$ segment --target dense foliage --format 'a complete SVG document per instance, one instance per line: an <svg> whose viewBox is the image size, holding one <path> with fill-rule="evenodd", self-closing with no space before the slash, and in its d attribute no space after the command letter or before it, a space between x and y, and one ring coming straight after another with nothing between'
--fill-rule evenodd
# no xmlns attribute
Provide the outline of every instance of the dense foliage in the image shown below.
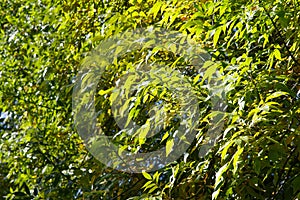
<svg viewBox="0 0 300 200"><path fill-rule="evenodd" d="M300 199L300 33L300 2L296 0L237 1L233 0L214 1L174 0L114 0L110 1L82 0L75 1L25 0L14 1L2 0L0 4L0 113L0 196L9 199L224 199ZM177 64L178 56L166 51L156 50L149 55L145 54L147 49L141 49L127 54L108 66L98 85L99 93L95 96L96 108L103 111L98 117L99 123L106 135L113 136L120 131L114 120L111 110L112 92L116 82L129 68L134 71L137 63L147 60L178 69L193 85L201 102L201 114L198 119L197 136L185 155L169 165L155 172L143 173L127 173L108 168L92 156L86 149L74 126L72 107L72 92L76 76L86 55L102 41L124 31L151 26L180 31L189 40L196 43L210 54L215 64L211 73L197 74L191 65ZM212 116L211 97L207 90L205 78L209 79L216 70L220 73L219 82L226 100L226 109L223 128L213 148L202 158L199 154ZM176 110L170 94L157 85L152 85L148 90L156 94L152 97L140 96L145 106L141 108L138 102L133 102L134 121L141 124L145 122L149 116L143 114L156 101L169 99L169 110ZM118 136L126 145L132 144L133 149L141 144L146 152L159 147L155 144ZM176 123L171 119L166 122L169 132L177 127ZM164 144L171 140L165 131L162 135L167 141L158 141Z"/></svg>

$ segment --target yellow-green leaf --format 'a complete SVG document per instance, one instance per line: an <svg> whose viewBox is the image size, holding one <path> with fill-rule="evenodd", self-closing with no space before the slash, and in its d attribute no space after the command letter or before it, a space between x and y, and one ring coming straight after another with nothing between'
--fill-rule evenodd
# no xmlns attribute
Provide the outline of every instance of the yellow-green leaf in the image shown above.
<svg viewBox="0 0 300 200"><path fill-rule="evenodd" d="M111 89L104 90L100 90L98 93L99 95L103 95L107 94L113 90L115 88L109 88Z"/></svg>
<svg viewBox="0 0 300 200"><path fill-rule="evenodd" d="M142 172L142 173L145 178L149 180L152 180L152 178L150 174L145 171Z"/></svg>
<svg viewBox="0 0 300 200"><path fill-rule="evenodd" d="M221 160L224 160L228 150L232 145L234 142L234 140L230 140L232 141L229 141L225 144L221 153Z"/></svg>
<svg viewBox="0 0 300 200"><path fill-rule="evenodd" d="M214 191L212 195L212 199L214 200L215 198L216 200L220 192L220 184L222 184L222 180L223 180L222 176L224 172L226 172L229 166L229 163L227 163L223 166L222 166L216 174L215 188L216 188L218 189Z"/></svg>
<svg viewBox="0 0 300 200"><path fill-rule="evenodd" d="M203 77L202 84L207 78L208 82L209 83L213 75L216 71L219 65L215 63L213 64L209 67L207 69L205 72L204 76Z"/></svg>
<svg viewBox="0 0 300 200"><path fill-rule="evenodd" d="M281 96L288 95L288 93L286 92L279 91L274 93L273 93L266 98L266 102L267 102L271 99L273 99Z"/></svg>
<svg viewBox="0 0 300 200"><path fill-rule="evenodd" d="M168 156L171 152L173 148L174 144L174 140L172 138L170 141L169 139L166 143L166 156Z"/></svg>
<svg viewBox="0 0 300 200"><path fill-rule="evenodd" d="M162 138L161 142L162 142L166 139L168 138L169 134L167 131Z"/></svg>
<svg viewBox="0 0 300 200"><path fill-rule="evenodd" d="M153 14L153 18L157 18L156 17L161 7L162 3L163 2L156 2L152 8L150 9L149 14Z"/></svg>
<svg viewBox="0 0 300 200"><path fill-rule="evenodd" d="M213 39L213 43L216 48L217 42L218 42L221 31L221 28L217 28L214 34Z"/></svg>
<svg viewBox="0 0 300 200"><path fill-rule="evenodd" d="M235 174L238 168L238 162L239 158L242 153L244 149L245 148L238 148L238 151L234 154L233 159L233 168L234 166L233 173Z"/></svg>
<svg viewBox="0 0 300 200"><path fill-rule="evenodd" d="M280 51L277 49L275 49L274 52L275 58L279 60L282 60Z"/></svg>

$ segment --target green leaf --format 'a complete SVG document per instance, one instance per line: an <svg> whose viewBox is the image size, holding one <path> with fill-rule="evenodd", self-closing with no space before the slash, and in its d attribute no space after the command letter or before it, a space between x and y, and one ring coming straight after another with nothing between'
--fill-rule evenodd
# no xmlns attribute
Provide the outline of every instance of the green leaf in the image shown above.
<svg viewBox="0 0 300 200"><path fill-rule="evenodd" d="M176 48L177 50L176 45L177 44L171 44L169 47L172 53L173 52L175 55L176 53Z"/></svg>
<svg viewBox="0 0 300 200"><path fill-rule="evenodd" d="M101 90L97 93L100 95L104 95L109 93L115 88L111 88L109 89L105 90Z"/></svg>
<svg viewBox="0 0 300 200"><path fill-rule="evenodd" d="M228 150L232 145L234 142L234 140L231 140L227 142L226 143L221 149L223 149L221 153L221 159L224 160Z"/></svg>
<svg viewBox="0 0 300 200"><path fill-rule="evenodd" d="M142 172L142 173L145 178L149 180L152 180L152 178L150 174L149 174L145 171Z"/></svg>
<svg viewBox="0 0 300 200"><path fill-rule="evenodd" d="M214 73L215 73L219 66L219 64L209 61L205 63L203 67L203 68L207 68L205 67L209 66L206 70L201 83L203 84L203 83L207 78L209 84L212 78Z"/></svg>
<svg viewBox="0 0 300 200"><path fill-rule="evenodd" d="M162 142L169 137L169 133L167 131L162 138L161 142Z"/></svg>
<svg viewBox="0 0 300 200"><path fill-rule="evenodd" d="M280 91L276 92L271 94L272 95L267 96L266 100L265 101L267 102L272 99L282 96L289 95L289 93Z"/></svg>
<svg viewBox="0 0 300 200"><path fill-rule="evenodd" d="M152 181L151 179L150 181L148 181L144 184L142 188L146 188L143 190L145 190L149 187L147 186L151 187L153 186L149 186L152 184L155 185Z"/></svg>
<svg viewBox="0 0 300 200"><path fill-rule="evenodd" d="M138 137L139 137L139 143L142 144L146 141L146 137L150 129L150 124L148 123L144 124L140 129L141 130Z"/></svg>
<svg viewBox="0 0 300 200"><path fill-rule="evenodd" d="M149 14L153 14L153 18L155 19L163 3L159 1L158 2L157 1L151 9L150 8Z"/></svg>
<svg viewBox="0 0 300 200"><path fill-rule="evenodd" d="M235 174L237 172L238 166L238 161L240 156L243 152L244 148L238 148L238 151L234 154L233 159L233 168L234 166L233 173Z"/></svg>
<svg viewBox="0 0 300 200"><path fill-rule="evenodd" d="M213 38L213 44L215 48L217 44L217 43L219 39L219 37L221 33L222 30L221 27L218 27L215 31Z"/></svg>
<svg viewBox="0 0 300 200"><path fill-rule="evenodd" d="M155 190L159 188L155 185L155 186L151 188L148 192L150 194Z"/></svg>
<svg viewBox="0 0 300 200"><path fill-rule="evenodd" d="M292 182L292 186L294 190L294 191L298 191L299 193L300 187L299 189L300 183L300 175L298 175Z"/></svg>
<svg viewBox="0 0 300 200"><path fill-rule="evenodd" d="M171 152L173 148L174 144L174 140L173 139L169 139L168 141L167 139L166 146L166 156L168 156Z"/></svg>
<svg viewBox="0 0 300 200"><path fill-rule="evenodd" d="M223 179L222 176L228 169L229 165L229 163L226 163L226 164L222 166L216 174L215 188L215 190L212 195L212 199L214 200L215 198L216 200L220 192L220 187L221 189Z"/></svg>
<svg viewBox="0 0 300 200"><path fill-rule="evenodd" d="M275 58L279 60L282 60L280 51L277 49L275 49L274 52Z"/></svg>

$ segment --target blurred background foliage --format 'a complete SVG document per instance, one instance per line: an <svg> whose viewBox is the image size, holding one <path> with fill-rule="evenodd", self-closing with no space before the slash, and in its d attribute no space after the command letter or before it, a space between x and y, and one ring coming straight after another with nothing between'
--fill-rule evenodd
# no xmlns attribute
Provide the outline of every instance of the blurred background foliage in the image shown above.
<svg viewBox="0 0 300 200"><path fill-rule="evenodd" d="M296 0L237 1L233 0L214 1L204 0L128 0L91 0L53 0L21 0L17 1L1 0L0 5L0 131L0 197L10 199L285 199L300 199L300 56L299 52L300 34L300 2ZM212 56L213 61L217 62L227 101L225 125L214 148L203 158L198 156L202 143L202 136L207 130L210 107L208 102L205 113L199 120L199 133L186 155L162 169L153 173L133 174L120 172L106 167L88 153L74 127L72 111L72 88L82 60L100 41L123 31L151 25L179 31L198 44ZM107 111L102 117L101 125L108 134L114 134L117 128L110 120L109 94L97 96L99 106ZM125 63L119 62L109 70L100 83L108 89L113 87L112 78L121 70ZM195 78L189 66L186 66L186 77ZM197 87L202 88L206 82L201 82ZM136 57L140 56L142 52L136 52ZM139 116L142 121L146 116Z"/></svg>

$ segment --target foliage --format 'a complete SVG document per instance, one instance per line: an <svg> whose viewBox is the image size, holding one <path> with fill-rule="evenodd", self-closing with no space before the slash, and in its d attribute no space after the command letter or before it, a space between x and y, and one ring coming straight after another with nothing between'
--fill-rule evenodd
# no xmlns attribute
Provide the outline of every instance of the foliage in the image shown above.
<svg viewBox="0 0 300 200"><path fill-rule="evenodd" d="M298 0L252 1L225 0L221 1L150 0L76 1L22 0L18 1L2 0L0 4L0 23L1 27L0 54L0 166L0 196L9 199L191 199L291 199L300 198L300 68L299 46L300 40L299 18L300 13ZM105 73L100 80L96 97L96 108L103 111L98 117L98 122L106 135L114 136L121 130L115 122L111 111L112 93L115 83L129 68L137 73L136 64L149 58L149 63L156 63L177 69L192 83L200 102L201 113L198 120L197 137L185 155L164 168L154 172L146 172L139 174L122 172L108 168L98 161L86 150L82 140L75 130L72 109L72 89L83 58L103 40L124 31L150 25L178 31L207 51L217 65L213 69L220 72L219 82L223 89L227 107L223 130L214 147L203 158L199 156L210 123L212 97L207 91L206 86L213 73L199 74L191 66L184 63L174 63L180 57L164 50L156 50L147 58L147 47L125 55L107 67ZM149 117L146 113L156 101L166 100L170 101L168 110L178 110L170 94L157 84L153 84L139 97L143 105L133 99L132 117L139 124L145 123ZM134 152L142 144L145 151L150 151L171 140L167 133L162 133L163 143L127 138L123 134L116 136L116 142L131 143ZM175 129L177 125L171 116L165 123L169 132ZM156 94L152 97L144 95L150 92Z"/></svg>

